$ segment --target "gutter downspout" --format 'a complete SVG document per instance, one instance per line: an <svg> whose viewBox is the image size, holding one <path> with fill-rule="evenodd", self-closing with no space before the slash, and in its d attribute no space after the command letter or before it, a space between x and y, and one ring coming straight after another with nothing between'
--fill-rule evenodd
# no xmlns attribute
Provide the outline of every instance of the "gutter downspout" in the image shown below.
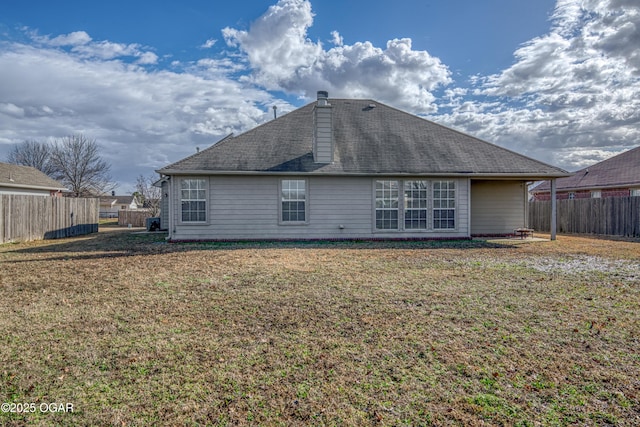
<svg viewBox="0 0 640 427"><path fill-rule="evenodd" d="M524 181L523 184L523 188L524 196L523 194L524 206L523 205L524 209L523 208L524 213L523 224L524 222L526 228L530 228L529 221L529 187L531 183L531 181Z"/></svg>
<svg viewBox="0 0 640 427"><path fill-rule="evenodd" d="M472 216L471 195L471 178L467 178L467 216L468 220L467 224L468 230L467 235L470 239L471 238L472 232L472 226L471 222Z"/></svg>
<svg viewBox="0 0 640 427"><path fill-rule="evenodd" d="M169 183L168 188L168 194L169 192L168 199L168 236L170 242L173 238L173 235L175 231L174 218L174 208L173 185L173 181L174 181L170 175L168 182Z"/></svg>

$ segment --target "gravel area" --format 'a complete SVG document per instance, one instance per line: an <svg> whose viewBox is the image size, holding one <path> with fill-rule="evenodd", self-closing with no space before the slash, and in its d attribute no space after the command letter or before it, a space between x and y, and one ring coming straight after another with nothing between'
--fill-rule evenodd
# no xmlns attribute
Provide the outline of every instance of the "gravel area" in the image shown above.
<svg viewBox="0 0 640 427"><path fill-rule="evenodd" d="M561 258L541 257L535 258L531 257L521 263L521 265L543 272L554 273L576 274L593 273L602 273L617 276L622 279L636 281L640 280L640 264L631 261L623 260L612 260L596 256L584 255L579 255L568 258Z"/></svg>

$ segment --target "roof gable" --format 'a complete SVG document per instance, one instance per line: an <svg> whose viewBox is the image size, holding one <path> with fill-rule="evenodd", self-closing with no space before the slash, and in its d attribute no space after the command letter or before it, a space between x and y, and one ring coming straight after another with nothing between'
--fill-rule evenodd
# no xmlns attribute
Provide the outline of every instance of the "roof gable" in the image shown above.
<svg viewBox="0 0 640 427"><path fill-rule="evenodd" d="M135 197L132 195L116 195L116 203L125 205L124 204L128 205L132 204L135 200Z"/></svg>
<svg viewBox="0 0 640 427"><path fill-rule="evenodd" d="M63 184L51 178L36 168L31 167L0 162L0 185L11 187L60 191L66 190Z"/></svg>
<svg viewBox="0 0 640 427"><path fill-rule="evenodd" d="M134 195L116 195L112 196L106 196L100 197L100 203L103 204L116 205L114 204L121 205L131 205L132 203L136 203Z"/></svg>
<svg viewBox="0 0 640 427"><path fill-rule="evenodd" d="M205 150L159 170L160 174L191 173L290 173L327 174L446 174L567 176L567 172L425 119L370 100L330 99L334 142L334 160L331 164L314 163L312 150L314 127L314 102L237 136L229 136Z"/></svg>
<svg viewBox="0 0 640 427"><path fill-rule="evenodd" d="M612 188L618 186L629 186L640 185L640 146L632 149L578 171L572 176L564 178L559 178L556 182L556 190L572 190L596 188ZM541 192L550 191L550 186L547 182L535 187L534 192Z"/></svg>

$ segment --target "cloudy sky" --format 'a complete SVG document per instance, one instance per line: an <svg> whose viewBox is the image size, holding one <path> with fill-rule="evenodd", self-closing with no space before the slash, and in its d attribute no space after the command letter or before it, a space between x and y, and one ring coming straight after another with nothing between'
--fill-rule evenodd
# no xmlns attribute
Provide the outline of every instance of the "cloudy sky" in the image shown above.
<svg viewBox="0 0 640 427"><path fill-rule="evenodd" d="M0 162L15 143L30 140L48 142L78 133L97 141L121 193L131 193L137 176L144 175L206 147L232 132L237 134L272 118L275 104L279 115L312 101L317 90L328 90L331 97L371 98L566 169L575 170L640 145L640 3L636 0L451 0L445 1L399 0L392 2L313 0L255 0L239 2L192 0L183 2L114 0L107 2L27 0L0 5Z"/></svg>

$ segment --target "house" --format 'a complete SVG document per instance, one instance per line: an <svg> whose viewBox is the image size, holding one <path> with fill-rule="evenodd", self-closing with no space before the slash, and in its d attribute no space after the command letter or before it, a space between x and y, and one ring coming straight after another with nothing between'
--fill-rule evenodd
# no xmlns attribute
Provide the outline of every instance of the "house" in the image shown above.
<svg viewBox="0 0 640 427"><path fill-rule="evenodd" d="M598 198L640 196L640 146L575 172L573 176L557 179L556 199ZM534 200L549 200L551 196L549 183L543 182L531 191Z"/></svg>
<svg viewBox="0 0 640 427"><path fill-rule="evenodd" d="M6 163L0 163L0 194L25 195L31 195L52 196L61 197L63 192L67 190L64 185L48 176L36 168Z"/></svg>
<svg viewBox="0 0 640 427"><path fill-rule="evenodd" d="M136 199L133 195L128 196L124 195L115 195L113 192L111 196L104 196L100 197L100 209L99 214L101 218L117 218L119 210L137 210L139 206Z"/></svg>
<svg viewBox="0 0 640 427"><path fill-rule="evenodd" d="M553 179L570 175L565 171L372 100L352 99L329 99L326 92L320 90L316 101L236 136L230 135L208 148L158 170L167 212L163 227L168 229L170 240L342 239L468 238L474 235L507 235L527 223L527 184L532 181Z"/></svg>

